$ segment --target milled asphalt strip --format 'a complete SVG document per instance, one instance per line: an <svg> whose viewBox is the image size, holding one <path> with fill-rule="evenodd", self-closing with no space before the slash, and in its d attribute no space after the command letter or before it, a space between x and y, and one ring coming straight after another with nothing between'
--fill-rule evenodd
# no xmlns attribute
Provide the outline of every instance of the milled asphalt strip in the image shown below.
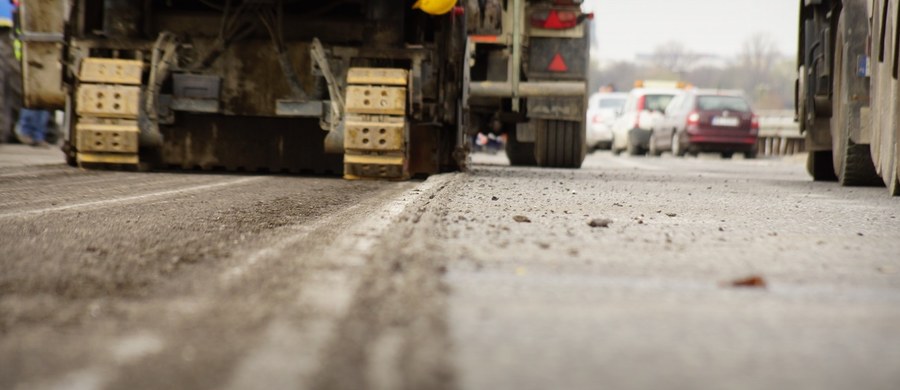
<svg viewBox="0 0 900 390"><path fill-rule="evenodd" d="M241 389L256 388L263 384L270 390L303 388L302 383L316 370L321 358L319 354L333 332L335 325L332 320L317 320L306 323L303 329L296 329L292 323L276 318L269 325L263 338L254 350L249 351L233 372L231 382L224 389ZM321 219L304 227L298 226L297 234L291 234L274 244L248 255L243 263L222 273L219 278L226 283L235 282L256 264L265 259L284 256L283 251L302 241L318 229L351 221L356 217L361 221L350 223L353 227L341 236L345 239L331 245L327 252L355 258L362 264L366 252L372 248L391 223L410 205L458 176L450 174L433 176L425 182L403 191L402 195L378 209L367 212L365 207L372 207L370 203L362 202ZM102 364L78 369L38 384L37 388L58 389L102 390L117 377L116 366ZM300 300L305 304L318 307L327 307L328 312L341 313L334 318L343 318L356 286L350 285L342 288L342 282L327 285L327 293L304 291ZM262 178L255 177L244 179L137 196L66 206L65 209L99 204L118 203L243 183ZM26 214L30 212L0 214L0 216ZM161 339L154 339L154 343L164 343ZM343 294L345 299L333 299ZM36 209L30 213L43 212Z"/></svg>
<svg viewBox="0 0 900 390"><path fill-rule="evenodd" d="M0 219L5 218L13 218L31 215L90 208L104 207L116 204L126 203L181 194L207 190L246 183L263 179L265 177L250 177L241 179L170 190L138 195L115 198L45 208L5 213L0 213Z"/></svg>
<svg viewBox="0 0 900 390"><path fill-rule="evenodd" d="M241 276L263 259L281 257L286 249L304 240L311 234L328 226L342 224L357 218L362 219L352 223L353 227L341 235L353 238L342 243L347 247L341 247L342 251L337 252L343 257L350 255L363 255L377 242L377 238L383 233L390 223L406 209L408 205L414 202L424 194L430 193L432 189L444 185L457 176L453 175L436 175L413 188L406 190L404 195L374 211L366 211L367 208L378 207L370 202L360 202L333 214L325 216L313 222L293 227L293 233L257 251L246 255L243 262L227 270L220 275L220 280L227 283L232 281ZM361 213L368 213L363 217L359 217ZM415 194L408 194L414 191L419 192Z"/></svg>
<svg viewBox="0 0 900 390"><path fill-rule="evenodd" d="M345 272L331 275L329 279L317 281L313 279L305 281L298 302L311 311L334 313L326 318L306 320L300 329L290 322L279 318L273 319L258 345L247 353L246 357L234 368L231 380L223 389L234 390L258 387L263 382L269 390L306 388L311 377L320 367L323 351L335 332L337 320L345 317L351 303L354 291L358 289L357 280ZM227 271L220 276L223 282L234 282L260 260L289 255L283 252L294 247L318 229L336 225L350 225L320 256L327 258L341 257L341 264L364 264L367 255L395 220L422 197L430 196L438 189L461 176L457 174L433 175L425 182L404 191L402 195L380 207L363 203L326 217L298 233L287 237L273 245L249 255L244 263Z"/></svg>

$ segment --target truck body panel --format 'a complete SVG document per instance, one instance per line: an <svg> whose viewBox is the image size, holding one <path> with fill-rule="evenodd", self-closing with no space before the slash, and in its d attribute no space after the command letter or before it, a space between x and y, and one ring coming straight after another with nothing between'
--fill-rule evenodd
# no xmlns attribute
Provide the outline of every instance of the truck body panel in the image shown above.
<svg viewBox="0 0 900 390"><path fill-rule="evenodd" d="M807 168L816 180L836 179L845 185L885 184L892 195L900 195L900 146L900 85L897 80L900 66L900 35L897 30L900 17L900 0L826 0L814 1L802 0L800 4L800 25L796 98L797 119L806 135L810 154Z"/></svg>

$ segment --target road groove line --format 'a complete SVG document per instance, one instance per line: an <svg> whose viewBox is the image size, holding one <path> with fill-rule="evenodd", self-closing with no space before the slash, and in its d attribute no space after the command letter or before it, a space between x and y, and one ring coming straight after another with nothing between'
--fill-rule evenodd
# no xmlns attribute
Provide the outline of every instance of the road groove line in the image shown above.
<svg viewBox="0 0 900 390"><path fill-rule="evenodd" d="M97 207L101 207L116 204L163 197L167 196L200 191L240 184L260 180L264 177L251 177L231 181L200 185L191 187L169 190L146 194L79 203L61 206L57 206L39 209L4 213L0 214L0 218L11 218L37 214L41 214L78 209Z"/></svg>

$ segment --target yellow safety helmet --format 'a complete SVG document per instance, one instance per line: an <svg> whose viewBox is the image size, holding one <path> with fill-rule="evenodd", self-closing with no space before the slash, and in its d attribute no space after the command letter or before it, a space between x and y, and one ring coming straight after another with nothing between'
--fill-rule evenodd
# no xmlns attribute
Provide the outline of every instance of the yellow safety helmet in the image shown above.
<svg viewBox="0 0 900 390"><path fill-rule="evenodd" d="M451 11L456 4L456 0L417 0L412 9L421 9L422 11L431 15L442 15Z"/></svg>

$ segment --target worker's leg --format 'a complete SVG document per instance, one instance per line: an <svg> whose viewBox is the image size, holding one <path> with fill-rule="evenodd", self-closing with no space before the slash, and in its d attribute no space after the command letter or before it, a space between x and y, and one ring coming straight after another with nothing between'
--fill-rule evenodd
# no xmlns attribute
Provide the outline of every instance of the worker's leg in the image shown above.
<svg viewBox="0 0 900 390"><path fill-rule="evenodd" d="M47 121L49 117L47 111L40 110L22 109L20 113L19 124L19 138L21 142L28 144L38 144L44 142L44 136L46 131Z"/></svg>

